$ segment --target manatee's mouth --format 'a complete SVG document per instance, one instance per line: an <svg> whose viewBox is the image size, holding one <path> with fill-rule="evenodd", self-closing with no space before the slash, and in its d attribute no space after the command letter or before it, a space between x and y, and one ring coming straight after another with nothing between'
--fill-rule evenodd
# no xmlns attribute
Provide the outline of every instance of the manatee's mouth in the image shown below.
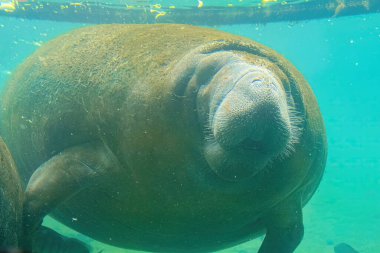
<svg viewBox="0 0 380 253"><path fill-rule="evenodd" d="M287 131L279 130L284 132L276 138L272 138L269 136L264 136L256 140L252 138L248 137L232 145L223 144L211 135L208 136L204 147L204 155L211 169L221 178L227 181L238 181L250 178L258 173L268 166L277 159L282 159L288 156L292 151L292 139Z"/></svg>
<svg viewBox="0 0 380 253"><path fill-rule="evenodd" d="M239 145L241 149L249 151L258 151L263 150L263 147L262 142L254 140L250 138L246 138Z"/></svg>

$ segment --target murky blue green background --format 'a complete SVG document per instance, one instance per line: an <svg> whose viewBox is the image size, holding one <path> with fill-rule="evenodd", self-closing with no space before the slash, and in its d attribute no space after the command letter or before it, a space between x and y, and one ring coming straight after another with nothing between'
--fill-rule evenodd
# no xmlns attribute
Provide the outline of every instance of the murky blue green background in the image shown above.
<svg viewBox="0 0 380 253"><path fill-rule="evenodd" d="M380 14L369 15L327 20L259 25L223 26L214 28L248 37L274 48L293 62L309 81L317 96L327 126L329 145L329 156L325 175L319 190L305 209L305 238L296 253L333 253L333 245L343 241L350 244L362 253L380 253ZM84 25L43 21L24 20L0 17L0 87L3 87L7 79L19 64L42 44L58 35ZM255 252L261 240L260 239L223 251L227 253ZM81 236L98 250L105 248L104 252L129 252L108 247ZM44 222L62 232L72 235L77 234L57 224L49 218Z"/></svg>

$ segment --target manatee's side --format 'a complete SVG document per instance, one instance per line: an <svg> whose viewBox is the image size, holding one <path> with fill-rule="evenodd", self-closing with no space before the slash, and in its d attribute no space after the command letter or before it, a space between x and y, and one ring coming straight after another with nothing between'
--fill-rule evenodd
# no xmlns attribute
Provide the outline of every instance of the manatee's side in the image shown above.
<svg viewBox="0 0 380 253"><path fill-rule="evenodd" d="M1 137L0 138L0 249L13 248L17 247L21 236L22 198L22 193L21 182L13 159Z"/></svg>
<svg viewBox="0 0 380 253"><path fill-rule="evenodd" d="M275 52L250 40L214 30L181 25L104 25L80 29L51 41L42 47L22 64L9 83L1 101L1 130L12 151L24 182L28 184L26 191L26 229L33 230L39 223L44 215L54 210L53 215L63 223L98 240L118 246L154 251L175 252L199 252L220 249L251 239L261 233L267 233L259 253L292 252L303 236L302 207L310 198L320 182L326 161L327 147L324 125L316 100L308 84L292 65Z"/></svg>

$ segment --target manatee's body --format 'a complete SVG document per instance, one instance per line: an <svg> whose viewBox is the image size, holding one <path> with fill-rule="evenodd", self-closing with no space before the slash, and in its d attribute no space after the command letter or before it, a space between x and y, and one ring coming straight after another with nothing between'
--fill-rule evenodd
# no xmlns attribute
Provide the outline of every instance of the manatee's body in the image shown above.
<svg viewBox="0 0 380 253"><path fill-rule="evenodd" d="M7 147L0 136L0 250L10 247L17 247L21 234L22 200L22 193L21 182L13 159Z"/></svg>
<svg viewBox="0 0 380 253"><path fill-rule="evenodd" d="M248 240L267 231L267 235L260 252L292 252L301 239L303 234L301 207L311 197L319 183L324 169L326 154L325 130L315 97L308 85L295 68L275 52L250 40L213 30L179 25L153 25L147 26L105 25L81 29L60 37L43 46L20 67L11 80L1 101L2 113L1 128L18 164L24 181L28 182L26 206L37 220L55 207L53 214L59 221L100 241L122 247L153 251L196 252L216 250ZM252 78L253 93L246 92L247 78Z"/></svg>

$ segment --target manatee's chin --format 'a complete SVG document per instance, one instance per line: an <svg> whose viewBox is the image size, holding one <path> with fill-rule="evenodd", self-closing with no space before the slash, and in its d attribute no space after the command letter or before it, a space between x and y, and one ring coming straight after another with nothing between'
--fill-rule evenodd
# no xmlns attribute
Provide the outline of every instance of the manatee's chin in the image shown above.
<svg viewBox="0 0 380 253"><path fill-rule="evenodd" d="M269 164L270 160L270 155L261 152L257 150L248 150L241 148L236 148L232 150L226 150L220 145L216 142L206 144L204 152L205 157L210 167L216 174L218 176L224 180L229 181L238 181L250 178L259 172Z"/></svg>

